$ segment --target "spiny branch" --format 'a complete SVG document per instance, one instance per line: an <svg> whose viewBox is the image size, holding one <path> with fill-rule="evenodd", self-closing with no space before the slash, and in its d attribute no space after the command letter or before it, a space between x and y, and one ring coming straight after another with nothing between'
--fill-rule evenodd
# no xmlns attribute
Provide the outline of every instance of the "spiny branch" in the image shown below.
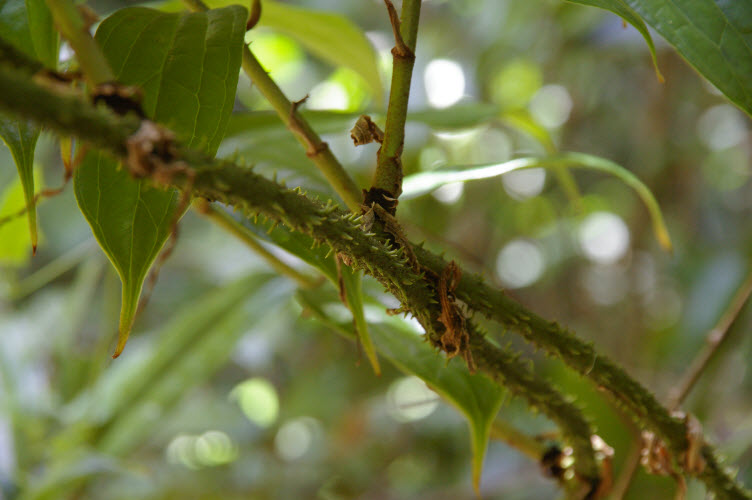
<svg viewBox="0 0 752 500"><path fill-rule="evenodd" d="M354 267L363 269L376 278L410 310L426 328L430 339L440 338L442 330L435 325L439 316L436 286L417 273L399 249L394 248L385 234L373 236L363 232L356 215L344 213L335 206L327 207L230 162L209 158L205 154L175 145L174 154L162 168L174 168L172 175L157 175L160 181L179 188L185 188L191 170L194 194L233 205L249 215L261 213L270 219L311 236L316 240L349 257ZM643 387L612 362L567 330L538 316L502 293L486 285L478 277L463 273L453 293L470 307L522 334L527 339L563 361L603 389L644 428L654 431L678 463L690 447L684 422L674 417ZM14 115L34 120L64 135L73 135L91 142L127 162L129 140L143 124L133 114L121 118L102 108L96 108L81 98L34 81L30 73L0 64L0 108ZM720 498L752 498L750 494L719 463L711 446L705 443L700 452L707 465L702 469L685 471L703 480ZM493 352L486 349L484 337L471 335L471 353L479 368L501 379L507 375L499 373L501 363L495 362ZM422 269L429 269L438 276L447 265L444 259L413 245ZM156 157L155 162L167 161Z"/></svg>

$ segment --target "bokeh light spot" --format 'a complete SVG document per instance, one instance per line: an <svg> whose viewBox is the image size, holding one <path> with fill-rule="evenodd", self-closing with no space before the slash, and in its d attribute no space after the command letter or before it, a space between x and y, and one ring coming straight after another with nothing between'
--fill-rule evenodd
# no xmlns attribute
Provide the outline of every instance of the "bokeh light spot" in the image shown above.
<svg viewBox="0 0 752 500"><path fill-rule="evenodd" d="M215 430L211 430L206 432L197 438L194 443L194 449L195 455L199 463L206 466L213 466L222 465L231 462L237 458L237 450L229 437L226 433Z"/></svg>
<svg viewBox="0 0 752 500"><path fill-rule="evenodd" d="M514 171L505 174L501 177L504 188L507 193L515 199L522 200L535 196L541 193L545 185L546 176L546 172L542 167L522 170Z"/></svg>
<svg viewBox="0 0 752 500"><path fill-rule="evenodd" d="M398 380L393 383L388 390L387 395L387 400L389 411L394 419L401 422L406 422L418 420L428 417L435 410L438 405L438 395L429 389L423 381L416 377L409 376Z"/></svg>
<svg viewBox="0 0 752 500"><path fill-rule="evenodd" d="M261 427L268 427L276 421L278 415L279 403L276 390L270 382L262 378L252 378L241 383L233 389L230 396L237 400L243 412L249 420Z"/></svg>
<svg viewBox="0 0 752 500"><path fill-rule="evenodd" d="M306 102L307 108L315 110L338 110L343 111L349 109L349 97L345 88L341 83L332 81L324 81L313 88L310 93L309 98Z"/></svg>
<svg viewBox="0 0 752 500"><path fill-rule="evenodd" d="M497 257L497 273L506 286L513 288L518 288L527 286L538 280L542 274L545 268L545 260L543 254L536 244L526 240L514 240L505 245Z"/></svg>
<svg viewBox="0 0 752 500"><path fill-rule="evenodd" d="M606 264L615 262L624 256L628 249L630 240L629 230L621 218L614 214L607 212L596 212L588 216L581 224L578 233L580 246L586 257L595 262Z"/></svg>
<svg viewBox="0 0 752 500"><path fill-rule="evenodd" d="M453 105L463 97L465 89L465 77L461 66L457 63L453 61L445 59L435 59L428 64L425 70L424 77L424 81L428 100L431 105L438 108L444 108Z"/></svg>
<svg viewBox="0 0 752 500"><path fill-rule="evenodd" d="M492 79L490 85L490 92L492 99L506 109L524 107L541 86L543 77L541 70L536 64L526 60L515 60L503 67Z"/></svg>
<svg viewBox="0 0 752 500"><path fill-rule="evenodd" d="M287 422L280 427L275 437L275 449L280 458L287 461L293 461L302 457L310 448L318 429L319 424L315 419L308 417L301 417Z"/></svg>
<svg viewBox="0 0 752 500"><path fill-rule="evenodd" d="M719 150L731 147L740 143L746 136L747 132L744 120L741 113L730 105L723 104L712 107L704 112L700 117L697 124L697 131L701 141L711 150Z"/></svg>
<svg viewBox="0 0 752 500"><path fill-rule="evenodd" d="M560 85L546 85L539 89L532 98L530 102L529 107L531 113L537 122L547 128L557 128L564 124L568 119L573 105L571 97L566 88Z"/></svg>
<svg viewBox="0 0 752 500"><path fill-rule="evenodd" d="M450 205L456 203L462 196L464 189L464 184L460 182L443 185L435 190L432 194L435 199L441 203Z"/></svg>

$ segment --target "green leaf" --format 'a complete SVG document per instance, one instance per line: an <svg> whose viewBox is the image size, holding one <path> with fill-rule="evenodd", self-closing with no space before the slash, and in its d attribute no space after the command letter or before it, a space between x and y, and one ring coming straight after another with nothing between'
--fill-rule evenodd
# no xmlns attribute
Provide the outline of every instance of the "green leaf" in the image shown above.
<svg viewBox="0 0 752 500"><path fill-rule="evenodd" d="M369 332L368 324L365 318L364 307L364 299L362 289L362 273L342 264L338 270L328 249L315 246L313 240L307 236L296 232L292 232L280 227L275 227L271 231L262 230L260 226L251 229L260 238L273 243L291 253L317 269L338 289L342 285L345 296L346 305L353 315L354 326L363 349L374 371L377 376L381 374L381 370L375 348ZM339 279L341 275L342 281L341 285Z"/></svg>
<svg viewBox="0 0 752 500"><path fill-rule="evenodd" d="M201 147L213 155L221 141L232 109L239 71L245 24L246 10L236 6L203 13L167 13L145 8L131 8L120 10L102 22L95 36L120 83L141 86L144 92L143 108L147 116L170 127L191 147ZM179 194L175 190L163 191L133 180L108 157L98 152L88 154L74 174L76 198L99 243L119 273L123 286L118 341L115 357L122 351L133 324L143 283L148 271L168 237L177 215Z"/></svg>
<svg viewBox="0 0 752 500"><path fill-rule="evenodd" d="M247 11L239 5L200 13L166 13L151 9L138 7L123 9L104 20L97 30L96 37L119 82L142 87L144 92L143 109L147 116L166 125L179 134L189 147L201 147L211 154L215 153L223 137L233 106L239 71Z"/></svg>
<svg viewBox="0 0 752 500"><path fill-rule="evenodd" d="M268 27L285 34L296 40L314 54L335 65L349 68L364 78L370 89L376 102L382 103L384 92L378 68L378 60L376 52L360 28L342 15L289 5L269 0L264 0L262 4L262 13L259 24Z"/></svg>
<svg viewBox="0 0 752 500"><path fill-rule="evenodd" d="M54 29L50 12L44 0L0 0L0 35L33 59L38 60L51 69L55 69L57 62L57 35ZM28 221L31 240L32 253L36 253L37 241L36 207L34 202L35 188L33 170L34 153L40 129L26 121L0 116L0 136L11 151L23 186Z"/></svg>
<svg viewBox="0 0 752 500"><path fill-rule="evenodd" d="M50 69L56 69L58 50L58 37L54 28L51 14L44 0L0 0L0 33L4 39L10 42L29 56L41 62Z"/></svg>
<svg viewBox="0 0 752 500"><path fill-rule="evenodd" d="M381 376L381 370L373 341L369 332L369 328L365 318L362 287L362 273L359 271L354 271L350 268L343 265L340 268L342 277L344 290L346 301L346 305L353 315L354 325L358 340L370 363L374 372L377 376Z"/></svg>
<svg viewBox="0 0 752 500"><path fill-rule="evenodd" d="M483 462L492 425L504 398L505 390L481 374L470 374L465 365L458 363L447 363L445 358L439 355L410 324L398 317L391 317L384 314L381 323L371 324L371 331L378 351L396 367L405 373L419 377L433 390L458 409L466 418L470 428L473 457L473 482L477 491ZM355 335L351 325L337 323L325 314L322 294L318 292L299 290L298 296L303 306L307 308L320 320L339 333L353 339Z"/></svg>
<svg viewBox="0 0 752 500"><path fill-rule="evenodd" d="M724 0L685 0L668 2L664 0L623 0L645 21L666 39L697 71L711 82L733 102L748 114L752 115L752 4L748 1Z"/></svg>
<svg viewBox="0 0 752 500"><path fill-rule="evenodd" d="M652 221L654 233L662 247L671 252L672 244L659 205L647 186L628 170L612 161L591 155L576 153L564 153L545 157L534 157L518 158L502 163L478 165L419 173L404 178L402 199L410 199L430 192L443 185L498 176L516 170L535 168L584 168L608 173L615 176L635 191L646 206Z"/></svg>
<svg viewBox="0 0 752 500"><path fill-rule="evenodd" d="M641 17L629 5L626 0L567 0L573 3L596 7L613 12L638 30L643 37L649 49L658 80L663 83L664 79L659 69L654 44L647 27Z"/></svg>
<svg viewBox="0 0 752 500"><path fill-rule="evenodd" d="M122 455L132 449L153 432L155 415L163 414L173 407L188 390L205 381L228 361L237 342L247 330L244 326L266 314L274 315L277 309L286 304L291 288L269 274L255 274L210 291L178 312L159 334L156 344L146 351L146 355L136 360L137 366L126 366L103 381L92 396L95 402L102 397L106 413L94 410L109 423L98 444L99 449L109 454Z"/></svg>
<svg viewBox="0 0 752 500"><path fill-rule="evenodd" d="M348 19L339 14L295 6L271 0L263 0L259 26L265 26L291 37L315 55L336 66L342 66L352 70L363 78L373 95L375 102L379 103L383 102L384 90L380 76L377 53L360 28ZM217 7L235 4L248 5L248 2L236 0L207 0L206 4L211 7ZM180 2L168 1L163 4L162 9L171 10L180 7Z"/></svg>
<svg viewBox="0 0 752 500"><path fill-rule="evenodd" d="M0 136L11 151L19 176L23 191L30 235L31 253L35 254L38 242L35 193L34 170L33 166L36 143L41 129L25 121L0 116ZM13 241L15 240L6 238L2 241ZM25 242L25 238L18 241Z"/></svg>

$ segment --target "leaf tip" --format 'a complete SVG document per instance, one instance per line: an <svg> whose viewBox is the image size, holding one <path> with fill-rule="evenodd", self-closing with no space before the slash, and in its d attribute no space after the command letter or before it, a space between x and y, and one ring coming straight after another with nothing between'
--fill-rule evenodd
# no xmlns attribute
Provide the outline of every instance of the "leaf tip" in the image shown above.
<svg viewBox="0 0 752 500"><path fill-rule="evenodd" d="M129 331L124 331L120 330L118 334L118 339L116 347L114 353L112 354L112 358L115 359L119 357L123 351L130 333Z"/></svg>

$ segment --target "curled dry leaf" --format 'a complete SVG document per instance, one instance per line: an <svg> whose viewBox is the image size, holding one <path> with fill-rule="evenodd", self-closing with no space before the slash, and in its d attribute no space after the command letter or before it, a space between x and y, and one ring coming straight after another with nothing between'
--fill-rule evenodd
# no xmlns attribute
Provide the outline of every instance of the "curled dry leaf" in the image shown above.
<svg viewBox="0 0 752 500"><path fill-rule="evenodd" d="M361 115L356 122L350 132L353 142L355 146L365 145L374 142L382 143L384 138L384 133L372 120L369 115Z"/></svg>

